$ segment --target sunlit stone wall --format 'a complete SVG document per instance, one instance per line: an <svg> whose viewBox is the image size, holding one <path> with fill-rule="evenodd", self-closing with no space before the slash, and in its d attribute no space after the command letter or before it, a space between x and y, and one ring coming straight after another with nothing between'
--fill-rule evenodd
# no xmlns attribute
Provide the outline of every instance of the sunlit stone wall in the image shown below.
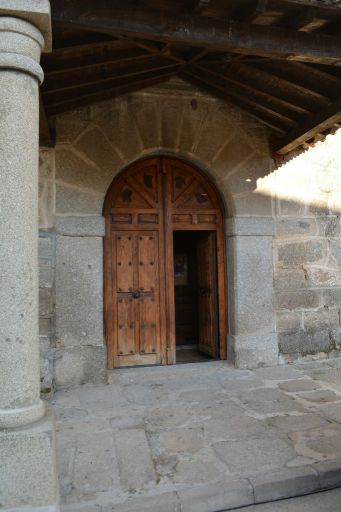
<svg viewBox="0 0 341 512"><path fill-rule="evenodd" d="M277 325L279 336L279 346L283 361L297 360L303 357L311 359L336 356L341 347L340 315L341 301L341 129L336 134L328 136L324 142L320 142L300 154L290 155L282 162L278 162L278 168L268 177L258 182L259 191L265 194L272 193L275 224L274 259L276 299Z"/></svg>

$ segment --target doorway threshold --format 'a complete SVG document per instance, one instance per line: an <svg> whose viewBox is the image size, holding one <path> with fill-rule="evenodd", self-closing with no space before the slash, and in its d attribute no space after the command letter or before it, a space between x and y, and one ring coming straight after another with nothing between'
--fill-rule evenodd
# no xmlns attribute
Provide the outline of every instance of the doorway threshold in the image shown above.
<svg viewBox="0 0 341 512"><path fill-rule="evenodd" d="M207 362L215 360L215 359L208 356L199 351L198 345L192 345L181 345L177 346L176 353L176 364L180 364L200 362Z"/></svg>

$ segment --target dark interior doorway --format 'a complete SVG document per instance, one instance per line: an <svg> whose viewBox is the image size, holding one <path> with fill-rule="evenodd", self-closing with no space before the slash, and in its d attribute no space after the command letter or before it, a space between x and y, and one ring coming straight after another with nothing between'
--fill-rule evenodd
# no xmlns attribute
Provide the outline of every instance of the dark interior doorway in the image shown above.
<svg viewBox="0 0 341 512"><path fill-rule="evenodd" d="M175 313L176 355L176 363L187 362L195 362L204 361L219 357L217 295L216 241L215 233L207 231L174 231L174 279Z"/></svg>

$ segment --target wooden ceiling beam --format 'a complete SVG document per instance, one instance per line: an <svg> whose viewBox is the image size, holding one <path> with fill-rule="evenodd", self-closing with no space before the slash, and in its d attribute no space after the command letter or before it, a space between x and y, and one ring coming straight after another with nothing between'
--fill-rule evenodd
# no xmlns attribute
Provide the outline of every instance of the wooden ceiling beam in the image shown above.
<svg viewBox="0 0 341 512"><path fill-rule="evenodd" d="M340 95L341 89L341 79L317 68L313 66L298 62L286 62L267 59L263 59L265 60L253 62L253 66L257 68L265 71L277 77L292 83L297 86L301 86L309 91L319 94L327 98Z"/></svg>
<svg viewBox="0 0 341 512"><path fill-rule="evenodd" d="M341 9L339 5L333 4L335 5L323 3L322 4L321 0L269 0L269 8L276 7L283 11L287 9L309 8L315 8L319 16L323 17L327 16L331 18L339 13L341 16Z"/></svg>
<svg viewBox="0 0 341 512"><path fill-rule="evenodd" d="M42 94L46 105L50 97L65 91L70 91L74 89L78 90L90 86L94 86L106 83L113 85L115 81L134 76L157 71L168 69L178 70L179 64L169 61L161 60L159 57L155 58L152 57L146 62L126 67L119 66L108 69L103 69L98 72L94 72L70 75L66 75L58 78L53 77L45 82L45 88L42 88Z"/></svg>
<svg viewBox="0 0 341 512"><path fill-rule="evenodd" d="M160 46L150 41L144 41L140 39L135 39L125 38L132 42L135 46L146 50L153 54L158 55L165 55L170 58L177 62L181 63L185 63L183 56L173 49L169 43L165 43L160 49Z"/></svg>
<svg viewBox="0 0 341 512"><path fill-rule="evenodd" d="M258 90L252 86L244 83L236 78L234 74L229 74L227 75L209 70L208 68L200 65L200 63L191 67L190 71L193 69L204 76L207 75L217 82L217 84L224 88L231 94L242 98L245 97L250 101L266 109L277 117L281 117L287 120L288 123L292 125L300 121L300 120L309 113L303 110L297 111L295 106L281 98L272 95Z"/></svg>
<svg viewBox="0 0 341 512"><path fill-rule="evenodd" d="M199 48L192 51L191 55L187 61L186 64L191 64L200 60L208 54L208 50L207 49L203 49Z"/></svg>
<svg viewBox="0 0 341 512"><path fill-rule="evenodd" d="M53 54L53 58L57 60L62 59L72 58L75 53L86 54L92 54L98 50L105 48L109 48L117 50L131 48L135 45L127 38L115 38L115 39L93 42L78 44L75 45L56 48L53 48ZM49 59L52 54L43 54L42 59Z"/></svg>
<svg viewBox="0 0 341 512"><path fill-rule="evenodd" d="M102 101L126 94L138 91L144 88L151 87L166 81L175 73L167 71L154 76L150 75L143 78L120 85L120 86L102 90L98 88L95 93L80 95L75 95L67 100L61 101L56 100L53 104L46 106L46 111L48 116L54 116L73 109L87 106Z"/></svg>
<svg viewBox="0 0 341 512"><path fill-rule="evenodd" d="M336 65L341 65L341 38L332 37L322 34L299 32L278 27L251 25L225 20L212 19L201 16L173 16L169 14L146 11L110 11L110 15L102 14L93 7L89 14L81 3L78 8L70 8L68 2L58 1L59 7L53 11L53 22L67 27L99 32L114 36L119 34L126 35L135 39L149 39L169 43L174 43L189 46L206 48L215 51L222 51L282 59L287 59Z"/></svg>
<svg viewBox="0 0 341 512"><path fill-rule="evenodd" d="M251 85L256 89L279 98L294 106L298 109L304 112L313 112L320 108L326 108L330 103L329 99L324 96L299 85L291 82L283 78L280 78L275 75L257 67L252 64L242 62L240 63L232 63L227 69L229 73L234 75L235 78L240 80L245 83ZM216 64L211 67L219 71L220 68L218 64Z"/></svg>
<svg viewBox="0 0 341 512"><path fill-rule="evenodd" d="M309 117L305 122L282 138L278 140L274 147L275 151L280 154L285 154L293 150L302 144L310 140L319 133L322 133L341 121L341 98L340 98L327 108L327 109Z"/></svg>
<svg viewBox="0 0 341 512"><path fill-rule="evenodd" d="M282 16L277 26L283 26L287 28L292 30L311 31L319 28L325 24L327 20L318 18L318 14L316 8L311 8L303 7L301 10L293 15L293 13L287 13Z"/></svg>
<svg viewBox="0 0 341 512"><path fill-rule="evenodd" d="M266 109L263 109L258 105L250 101L245 97L241 98L230 94L229 90L218 85L216 81L209 80L208 78L201 73L200 74L196 74L191 71L185 70L179 74L185 79L196 86L215 96L219 97L225 101L229 102L232 106L240 108L247 114L253 117L276 133L279 133L283 135L290 129L290 124L282 124L282 121L275 116Z"/></svg>
<svg viewBox="0 0 341 512"><path fill-rule="evenodd" d="M217 77L211 77L208 73L204 74L202 70L196 72L191 69L187 72L192 76L213 87L220 90L223 93L227 93L230 98L236 99L253 108L261 112L265 113L268 117L272 117L276 126L286 131L287 131L298 125L293 119L289 117L287 113L279 112L280 108L276 105L276 109L268 98L266 102L263 96L261 101L258 95L249 91L248 95L243 94L241 90L243 87L238 88L231 83L228 85L217 80Z"/></svg>
<svg viewBox="0 0 341 512"><path fill-rule="evenodd" d="M251 23L260 15L266 11L268 0L257 0L256 4L251 5L249 9L245 9L245 6L241 6L237 11L233 13L233 17L238 20L244 23Z"/></svg>
<svg viewBox="0 0 341 512"><path fill-rule="evenodd" d="M122 63L127 64L132 64L143 61L147 59L153 58L153 55L139 48L133 48L117 52L103 52L77 57L75 54L72 58L56 62L53 58L42 66L44 67L45 79L47 79L58 76L78 72L85 72L91 70L95 70L103 66L108 66Z"/></svg>

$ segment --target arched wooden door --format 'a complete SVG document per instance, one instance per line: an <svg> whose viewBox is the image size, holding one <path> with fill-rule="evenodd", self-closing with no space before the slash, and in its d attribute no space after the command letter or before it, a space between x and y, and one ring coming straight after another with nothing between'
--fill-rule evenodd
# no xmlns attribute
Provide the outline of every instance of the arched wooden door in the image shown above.
<svg viewBox="0 0 341 512"><path fill-rule="evenodd" d="M217 303L213 303L208 294L203 293L201 298L202 318L207 318L206 326L202 326L202 339L210 337L208 324L215 314L219 345L217 355L226 358L226 290L223 210L217 190L202 173L192 166L178 159L154 157L139 161L121 173L113 182L107 194L104 206L104 214L106 221L105 252L104 260L105 270L105 335L107 346L109 368L132 365L160 364L172 364L176 363L174 287L173 231L201 231L203 236L198 250L203 260L203 268L210 263L210 252L216 254ZM211 274L203 269L200 281L209 289ZM207 345L207 354L212 350Z"/></svg>

